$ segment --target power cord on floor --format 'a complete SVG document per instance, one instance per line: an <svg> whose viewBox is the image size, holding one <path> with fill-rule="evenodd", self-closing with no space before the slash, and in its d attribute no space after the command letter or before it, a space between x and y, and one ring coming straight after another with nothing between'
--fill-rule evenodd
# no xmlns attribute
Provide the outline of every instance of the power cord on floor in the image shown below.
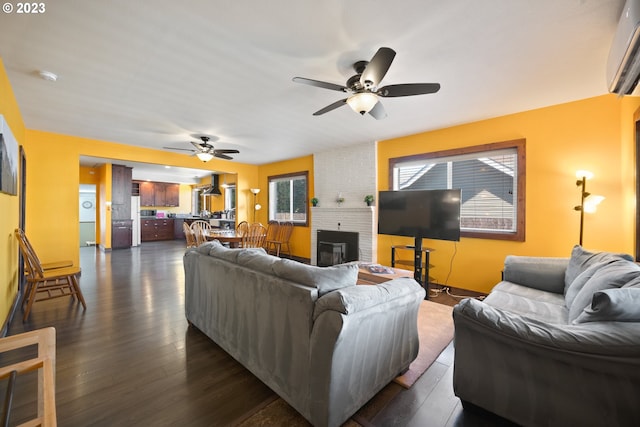
<svg viewBox="0 0 640 427"><path fill-rule="evenodd" d="M439 297L442 293L446 293L450 297L458 299L471 298L475 298L479 300L483 300L484 296L463 295L459 295L451 293L451 289L448 285L448 281L452 272L453 263L455 258L457 254L457 242L454 242L454 251L450 259L449 270L443 285L438 285L442 287L435 289L429 288L430 293L429 298L435 298Z"/></svg>

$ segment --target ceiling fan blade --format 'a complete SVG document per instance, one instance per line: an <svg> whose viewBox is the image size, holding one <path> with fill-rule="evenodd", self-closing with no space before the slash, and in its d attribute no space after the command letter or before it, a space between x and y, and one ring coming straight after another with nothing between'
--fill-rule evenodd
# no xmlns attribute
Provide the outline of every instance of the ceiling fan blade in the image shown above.
<svg viewBox="0 0 640 427"><path fill-rule="evenodd" d="M439 91L440 87L440 83L416 83L412 84L401 84L384 86L376 92L379 96L386 97L398 97L418 95L435 93Z"/></svg>
<svg viewBox="0 0 640 427"><path fill-rule="evenodd" d="M348 89L344 86L339 85L327 82L310 79L305 78L301 77L294 77L293 80L295 82L309 85L322 88L343 92L348 92Z"/></svg>
<svg viewBox="0 0 640 427"><path fill-rule="evenodd" d="M347 98L340 100L333 103L313 113L314 116L316 116L324 114L338 108L346 104Z"/></svg>
<svg viewBox="0 0 640 427"><path fill-rule="evenodd" d="M220 153L217 149L213 154L216 157L227 160L232 160L233 158L225 154Z"/></svg>
<svg viewBox="0 0 640 427"><path fill-rule="evenodd" d="M188 141L199 151L206 151L207 147L206 146L207 144L203 142Z"/></svg>
<svg viewBox="0 0 640 427"><path fill-rule="evenodd" d="M396 54L396 53L393 49L385 47L381 47L376 53L366 67L361 76L360 82L365 87L367 87L367 82L370 85L377 86L384 77L388 70Z"/></svg>
<svg viewBox="0 0 640 427"><path fill-rule="evenodd" d="M186 151L193 152L196 150L190 149L181 148L169 147L163 147L163 149L175 150Z"/></svg>
<svg viewBox="0 0 640 427"><path fill-rule="evenodd" d="M379 100L375 105L369 112L370 115L376 119L379 120L383 119L387 117L387 114L381 102Z"/></svg>
<svg viewBox="0 0 640 427"><path fill-rule="evenodd" d="M238 150L234 149L214 149L215 153L228 154L239 154L240 152Z"/></svg>

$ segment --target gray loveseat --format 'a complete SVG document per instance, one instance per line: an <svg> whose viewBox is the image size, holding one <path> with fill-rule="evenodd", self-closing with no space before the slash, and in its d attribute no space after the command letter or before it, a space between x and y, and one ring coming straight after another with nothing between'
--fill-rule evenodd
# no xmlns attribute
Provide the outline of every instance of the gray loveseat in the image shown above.
<svg viewBox="0 0 640 427"><path fill-rule="evenodd" d="M589 252L576 245L569 258L548 258L509 256L505 260L503 279L483 301L468 299L461 301L454 309L455 338L454 391L466 407L481 407L524 426L640 426L640 267L628 256L603 252Z"/></svg>
<svg viewBox="0 0 640 427"><path fill-rule="evenodd" d="M356 263L330 267L316 267L268 255L261 249L229 249L214 241L186 251L184 257L185 279L185 310L188 321L213 340L316 426L339 426L414 360L418 351L417 313L425 291L412 279L396 279L376 286L356 285L358 270Z"/></svg>

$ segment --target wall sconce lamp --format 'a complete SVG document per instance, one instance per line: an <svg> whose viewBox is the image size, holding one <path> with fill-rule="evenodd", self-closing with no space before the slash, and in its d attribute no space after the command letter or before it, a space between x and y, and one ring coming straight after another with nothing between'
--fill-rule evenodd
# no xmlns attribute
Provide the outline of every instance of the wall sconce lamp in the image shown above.
<svg viewBox="0 0 640 427"><path fill-rule="evenodd" d="M580 224L579 243L582 247L583 241L584 213L596 213L597 205L602 202L605 198L604 196L590 194L586 190L586 181L593 178L593 173L583 170L576 171L577 180L576 185L581 188L581 202L579 206L575 206L574 209L580 212Z"/></svg>
<svg viewBox="0 0 640 427"><path fill-rule="evenodd" d="M260 191L260 189L258 188L251 188L250 190L252 194L253 192L254 198L254 203L253 218L253 222L257 221L256 220L256 211L260 210L261 209L261 205L256 202L257 195Z"/></svg>

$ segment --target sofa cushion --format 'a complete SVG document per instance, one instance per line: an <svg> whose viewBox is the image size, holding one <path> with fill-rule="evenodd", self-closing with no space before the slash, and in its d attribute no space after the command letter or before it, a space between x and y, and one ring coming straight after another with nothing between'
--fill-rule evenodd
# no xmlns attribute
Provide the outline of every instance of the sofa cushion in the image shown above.
<svg viewBox="0 0 640 427"><path fill-rule="evenodd" d="M387 303L387 302L400 297L414 294L419 286L414 279L405 277L399 278L373 286L366 286L366 285L344 288L333 291L325 295L317 301L314 312L314 322L324 311L336 311L345 314L350 314L367 309L371 307Z"/></svg>
<svg viewBox="0 0 640 427"><path fill-rule="evenodd" d="M618 260L611 263L598 267L592 275L584 284L578 292L570 305L568 305L569 311L568 321L573 322L592 301L594 293L604 290L609 289L619 288L634 279L640 276L640 267L636 264L632 262L622 260ZM570 289L574 288L573 283Z"/></svg>
<svg viewBox="0 0 640 427"><path fill-rule="evenodd" d="M319 296L340 288L356 285L358 273L358 267L357 263L342 264L328 267L320 267L308 265L287 259L279 259L273 266L273 270L276 275L282 278L311 287L317 288Z"/></svg>
<svg viewBox="0 0 640 427"><path fill-rule="evenodd" d="M572 306L575 299L579 292L592 277L602 266L596 264L591 266L580 273L572 282L570 286L566 288L564 297L565 299L565 304L568 310Z"/></svg>
<svg viewBox="0 0 640 427"><path fill-rule="evenodd" d="M610 321L631 322L640 322L640 288L636 287L631 287L627 288L623 287L618 289L610 289L594 292L591 304L575 319L574 324L590 322Z"/></svg>
<svg viewBox="0 0 640 427"><path fill-rule="evenodd" d="M280 258L267 254L263 248L246 248L238 250L237 260L237 264L258 271L268 274L274 275L273 265L278 262Z"/></svg>
<svg viewBox="0 0 640 427"><path fill-rule="evenodd" d="M575 279L583 272L593 265L606 264L620 259L624 259L632 262L634 258L627 254L616 254L608 252L592 252L585 250L579 245L574 245L568 265L565 272L565 294Z"/></svg>
<svg viewBox="0 0 640 427"><path fill-rule="evenodd" d="M217 239L202 245L198 248L208 245L209 250L207 254L214 257L223 259L230 262L236 263L239 251L238 249L231 249L222 245Z"/></svg>

